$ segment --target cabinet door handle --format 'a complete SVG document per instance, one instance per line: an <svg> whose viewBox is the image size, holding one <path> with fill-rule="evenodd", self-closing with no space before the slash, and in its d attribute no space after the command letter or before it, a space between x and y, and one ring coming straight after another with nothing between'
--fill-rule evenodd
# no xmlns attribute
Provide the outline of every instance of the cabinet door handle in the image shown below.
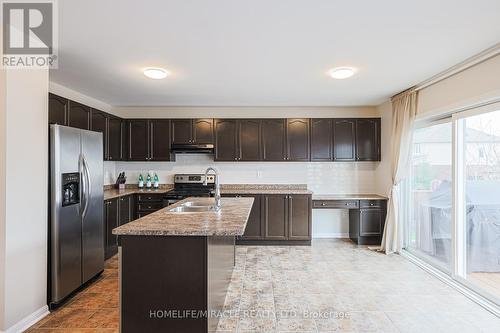
<svg viewBox="0 0 500 333"><path fill-rule="evenodd" d="M322 202L324 203L321 203L322 206L326 206L326 203Z"/></svg>

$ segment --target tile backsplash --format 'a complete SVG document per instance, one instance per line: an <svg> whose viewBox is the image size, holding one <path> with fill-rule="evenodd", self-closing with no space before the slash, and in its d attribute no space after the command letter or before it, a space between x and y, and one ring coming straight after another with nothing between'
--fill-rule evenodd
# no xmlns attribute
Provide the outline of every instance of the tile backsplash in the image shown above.
<svg viewBox="0 0 500 333"><path fill-rule="evenodd" d="M160 183L173 183L173 175L179 173L203 173L208 166L214 167L219 171L222 184L307 184L309 189L317 193L378 193L376 172L379 162L352 162L347 163L336 162L332 163L306 162L214 162L212 156L206 155L184 155L178 154L175 162L104 162L104 184L113 184L119 172L125 171L127 178L127 183L136 183L140 173L144 175L148 172L157 173L160 179Z"/></svg>

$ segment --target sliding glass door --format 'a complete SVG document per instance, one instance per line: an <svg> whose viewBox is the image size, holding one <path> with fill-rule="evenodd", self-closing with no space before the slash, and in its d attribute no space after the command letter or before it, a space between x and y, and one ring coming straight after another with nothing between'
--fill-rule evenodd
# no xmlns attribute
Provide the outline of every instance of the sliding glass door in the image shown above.
<svg viewBox="0 0 500 333"><path fill-rule="evenodd" d="M410 175L410 209L407 242L407 249L429 261L446 271L450 271L451 253L452 192L452 122L448 122L415 129Z"/></svg>
<svg viewBox="0 0 500 333"><path fill-rule="evenodd" d="M457 217L458 227L464 235L462 242L456 245L461 246L459 253L465 253L461 260L463 268L458 270L458 275L467 280L471 285L487 292L500 299L500 111L496 111L457 119L459 132L457 134L458 143L461 148L457 155L457 161L460 165L457 177L457 187L462 190L458 193L462 199L463 205L457 205Z"/></svg>
<svg viewBox="0 0 500 333"><path fill-rule="evenodd" d="M448 275L494 302L500 305L500 106L490 107L455 114L448 119L433 123L422 124L414 130L410 175L404 187L406 200L401 207L405 212L406 228L405 249Z"/></svg>

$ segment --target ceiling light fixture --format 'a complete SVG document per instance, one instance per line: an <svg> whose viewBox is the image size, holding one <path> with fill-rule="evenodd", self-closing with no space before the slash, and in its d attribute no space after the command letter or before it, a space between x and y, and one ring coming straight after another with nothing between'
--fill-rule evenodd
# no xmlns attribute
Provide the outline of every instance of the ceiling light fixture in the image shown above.
<svg viewBox="0 0 500 333"><path fill-rule="evenodd" d="M167 77L169 73L165 70L160 68L146 68L143 73L144 73L145 76L152 79L163 79Z"/></svg>
<svg viewBox="0 0 500 333"><path fill-rule="evenodd" d="M333 78L338 79L345 79L351 77L355 74L355 69L351 67L339 67L329 70L328 74Z"/></svg>

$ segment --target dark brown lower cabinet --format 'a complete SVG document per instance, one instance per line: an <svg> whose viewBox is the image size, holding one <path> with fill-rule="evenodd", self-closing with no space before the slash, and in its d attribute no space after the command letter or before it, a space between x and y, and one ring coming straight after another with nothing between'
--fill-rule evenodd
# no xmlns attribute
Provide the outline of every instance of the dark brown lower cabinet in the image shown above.
<svg viewBox="0 0 500 333"><path fill-rule="evenodd" d="M226 194L223 197L254 197L254 202L245 231L244 235L237 239L237 244L260 244L264 245L281 244L289 243L290 244L305 245L310 244L311 235L312 200L311 195L298 195L276 194L270 195L264 194L248 195Z"/></svg>
<svg viewBox="0 0 500 333"><path fill-rule="evenodd" d="M155 332L189 333L216 332L220 316L215 314L223 313L223 308L234 265L234 236L169 236L165 237L145 236L120 236L121 255L120 286L120 333Z"/></svg>
<svg viewBox="0 0 500 333"><path fill-rule="evenodd" d="M163 195L159 194L149 193L142 193L136 195L135 202L135 218L139 218L143 217L160 209L163 208Z"/></svg>
<svg viewBox="0 0 500 333"><path fill-rule="evenodd" d="M311 221L312 201L311 195L288 195L288 240L311 240L311 233L312 225Z"/></svg>
<svg viewBox="0 0 500 333"><path fill-rule="evenodd" d="M264 206L263 204L264 212L264 223L265 227L264 231L264 239L271 240L286 240L288 235L287 211L288 209L288 195L264 195Z"/></svg>
<svg viewBox="0 0 500 333"><path fill-rule="evenodd" d="M359 209L351 209L349 212L349 238L360 245L380 245L382 238L385 224L386 212L386 206L387 202L384 200L360 200Z"/></svg>
<svg viewBox="0 0 500 333"><path fill-rule="evenodd" d="M262 202L262 195L240 195L243 197L253 197L254 201L247 224L244 235L240 239L246 240L250 240L261 239L263 232L264 227L262 222L262 208L261 210Z"/></svg>
<svg viewBox="0 0 500 333"><path fill-rule="evenodd" d="M119 198L119 225L123 225L130 222L134 219L134 213L133 215L134 207L134 198L133 194L128 196L124 196Z"/></svg>
<svg viewBox="0 0 500 333"><path fill-rule="evenodd" d="M134 212L134 195L130 195L117 198L106 200L104 204L104 209L106 230L105 249L105 254L106 260L117 253L117 237L112 234L113 229L121 225L128 223L134 219L133 210Z"/></svg>
<svg viewBox="0 0 500 333"><path fill-rule="evenodd" d="M108 259L117 253L117 237L112 234L112 230L119 226L119 198L115 198L104 201L104 208L105 234L105 258Z"/></svg>

